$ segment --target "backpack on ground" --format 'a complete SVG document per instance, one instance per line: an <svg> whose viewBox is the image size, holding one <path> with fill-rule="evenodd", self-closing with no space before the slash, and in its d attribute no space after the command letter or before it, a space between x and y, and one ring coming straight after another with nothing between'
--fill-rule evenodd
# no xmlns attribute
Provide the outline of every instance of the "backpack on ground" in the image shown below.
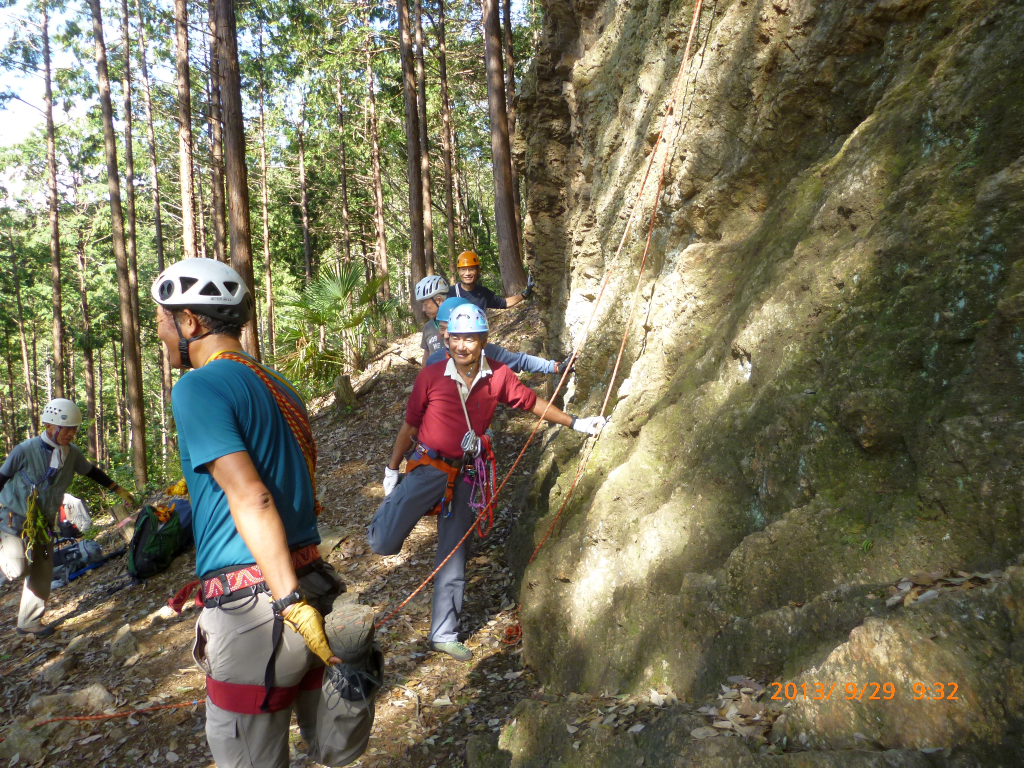
<svg viewBox="0 0 1024 768"><path fill-rule="evenodd" d="M102 562L106 559L101 546L97 542L90 540L82 540L62 539L55 548L53 554L54 571L52 576L51 589L57 589L67 585L74 575L79 575L92 564Z"/></svg>
<svg viewBox="0 0 1024 768"><path fill-rule="evenodd" d="M178 499L169 507L146 505L138 513L132 538L128 548L128 572L137 579L145 579L164 571L170 566L175 556L186 550L193 542L191 526L183 523L182 518L187 509L189 521L191 516L191 508L187 499Z"/></svg>

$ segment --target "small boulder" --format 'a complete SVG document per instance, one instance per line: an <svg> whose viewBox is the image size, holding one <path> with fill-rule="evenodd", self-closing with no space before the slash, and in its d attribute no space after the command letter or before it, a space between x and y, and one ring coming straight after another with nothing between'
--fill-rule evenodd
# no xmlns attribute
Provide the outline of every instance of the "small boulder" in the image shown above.
<svg viewBox="0 0 1024 768"><path fill-rule="evenodd" d="M132 632L129 624L125 624L119 629L111 643L111 653L116 657L126 659L140 652L140 645Z"/></svg>
<svg viewBox="0 0 1024 768"><path fill-rule="evenodd" d="M338 546L345 537L345 533L339 529L330 526L320 525L319 530L321 541L318 546L319 552L322 558L326 559L331 552Z"/></svg>
<svg viewBox="0 0 1024 768"><path fill-rule="evenodd" d="M63 680L65 676L77 666L77 658L66 652L45 665L41 672L41 676L44 681L50 685L54 685Z"/></svg>
<svg viewBox="0 0 1024 768"><path fill-rule="evenodd" d="M19 722L15 721L6 732L4 740L0 744L0 760L8 761L11 766L19 764L30 765L41 761L44 756L44 736L40 733L28 730Z"/></svg>
<svg viewBox="0 0 1024 768"><path fill-rule="evenodd" d="M70 641L65 649L64 653L69 656L73 654L85 651L91 643L91 637L84 635L77 635Z"/></svg>
<svg viewBox="0 0 1024 768"><path fill-rule="evenodd" d="M34 715L48 715L54 713L64 713L70 709L90 714L98 714L114 706L115 700L112 694L100 684L96 683L88 687L71 693L60 693L49 695L35 694L30 698L27 706L30 713Z"/></svg>
<svg viewBox="0 0 1024 768"><path fill-rule="evenodd" d="M114 706L115 698L105 687L98 683L94 684L71 694L68 700L71 706L84 712L99 713Z"/></svg>

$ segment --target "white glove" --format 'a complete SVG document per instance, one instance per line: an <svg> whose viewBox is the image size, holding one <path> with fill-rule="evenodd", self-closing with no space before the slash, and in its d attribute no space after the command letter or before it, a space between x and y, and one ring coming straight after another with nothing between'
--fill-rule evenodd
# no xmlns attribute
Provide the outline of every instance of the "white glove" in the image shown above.
<svg viewBox="0 0 1024 768"><path fill-rule="evenodd" d="M399 482L399 471L386 466L383 484L383 488L385 497L389 496L393 491Z"/></svg>
<svg viewBox="0 0 1024 768"><path fill-rule="evenodd" d="M608 420L601 416L593 416L595 417L577 418L574 417L572 428L576 431L594 436L598 436Z"/></svg>

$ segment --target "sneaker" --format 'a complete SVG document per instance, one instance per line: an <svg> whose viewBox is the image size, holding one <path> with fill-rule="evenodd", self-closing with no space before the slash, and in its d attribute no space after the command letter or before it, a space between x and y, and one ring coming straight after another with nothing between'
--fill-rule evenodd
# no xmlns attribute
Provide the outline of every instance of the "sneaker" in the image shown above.
<svg viewBox="0 0 1024 768"><path fill-rule="evenodd" d="M473 652L460 642L456 641L444 642L436 642L427 640L428 649L438 652L446 653L457 661L468 662L473 658Z"/></svg>
<svg viewBox="0 0 1024 768"><path fill-rule="evenodd" d="M331 612L325 616L325 633L331 649L343 663L357 663L365 658L371 647L374 635L374 612L372 607L356 603L344 593L334 600Z"/></svg>
<svg viewBox="0 0 1024 768"><path fill-rule="evenodd" d="M16 634L24 636L33 636L40 639L49 637L54 634L54 630L51 626L41 625L39 627L27 628L16 627Z"/></svg>

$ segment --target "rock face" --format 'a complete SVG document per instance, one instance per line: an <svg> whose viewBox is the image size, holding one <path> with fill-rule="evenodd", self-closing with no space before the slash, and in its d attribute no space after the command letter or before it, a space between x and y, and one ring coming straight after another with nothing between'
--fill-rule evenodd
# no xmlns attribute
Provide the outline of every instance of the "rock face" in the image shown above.
<svg viewBox="0 0 1024 768"><path fill-rule="evenodd" d="M1024 550L1024 87L1024 3L988 0L724 0L704 5L682 110L683 127L670 164L621 372L609 382L628 316L652 206L650 192L621 256L614 258L682 56L693 2L548 0L534 68L522 85L515 152L526 183L525 245L537 279L553 354L569 348L581 337L603 276L611 271L569 398L573 413L595 414L609 386L611 423L597 445L570 506L534 562L526 567L578 469L580 436L567 431L552 439L528 495L512 552L520 571L526 660L554 691L638 690L669 684L679 696L702 697L728 674L793 675L826 662L854 674L866 644L895 650L910 637L891 628L870 589L917 571L1002 568ZM813 745L847 745L860 715L818 721L810 709L788 719ZM947 740L974 739L1001 717L996 704L979 715L986 727L944 716ZM1016 644L986 639L993 659L1018 658ZM967 687L988 685L979 669L958 670ZM875 738L887 746L918 746L885 730Z"/></svg>

